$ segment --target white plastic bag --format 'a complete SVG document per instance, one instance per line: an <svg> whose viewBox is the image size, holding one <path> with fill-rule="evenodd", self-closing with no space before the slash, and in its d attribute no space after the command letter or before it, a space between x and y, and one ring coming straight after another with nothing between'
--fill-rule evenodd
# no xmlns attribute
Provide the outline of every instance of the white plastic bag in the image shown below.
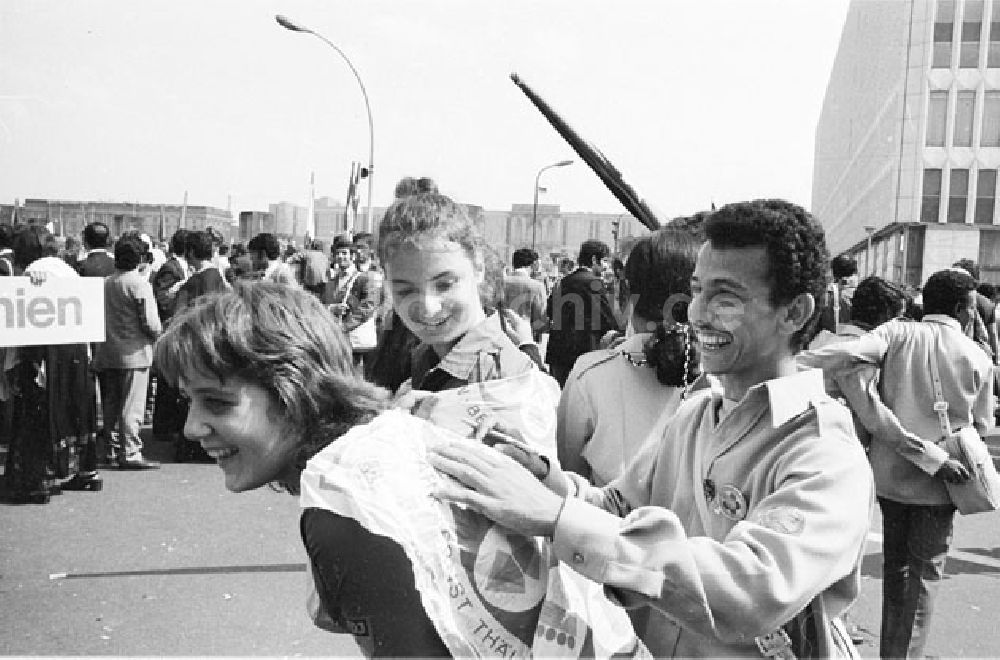
<svg viewBox="0 0 1000 660"><path fill-rule="evenodd" d="M490 416L509 429L517 429L526 443L544 456L556 457L556 410L560 396L559 385L552 377L533 369L517 376L472 384L459 388L433 393L410 389L408 380L400 389L396 399L415 415L466 437L484 416Z"/></svg>
<svg viewBox="0 0 1000 660"><path fill-rule="evenodd" d="M301 478L301 506L323 508L356 520L369 531L395 540L404 550L412 564L415 582L426 612L452 654L459 657L633 657L649 657L646 649L636 638L626 613L607 599L602 588L557 561L547 539L523 537L467 509L443 504L430 495L441 476L429 464L426 457L427 440L460 434L399 410L383 413L370 424L353 429L310 460ZM490 386L507 389L515 384L493 381L466 389L438 393L430 415L435 419L447 412L450 426L472 427L453 413L465 406L463 416L495 394ZM516 404L496 411L505 424L534 406L520 397L539 393L522 383L522 394L503 401L524 401L522 413L516 412ZM515 425L533 439L541 437L537 431Z"/></svg>

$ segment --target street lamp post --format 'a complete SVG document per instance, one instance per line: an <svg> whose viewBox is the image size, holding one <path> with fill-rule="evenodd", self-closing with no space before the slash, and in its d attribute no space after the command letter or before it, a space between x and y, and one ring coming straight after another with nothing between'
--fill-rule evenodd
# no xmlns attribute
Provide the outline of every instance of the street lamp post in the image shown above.
<svg viewBox="0 0 1000 660"><path fill-rule="evenodd" d="M873 275L874 271L871 260L872 236L875 231L876 231L877 227L868 225L863 227L867 234L866 257L866 270L868 275Z"/></svg>
<svg viewBox="0 0 1000 660"><path fill-rule="evenodd" d="M282 15L276 15L275 18L279 25L291 31L311 34L324 42L336 51L346 63L354 75L360 87L364 100L367 114L369 129L369 157L367 171L368 187L367 206L366 231L370 233L374 231L372 212L372 191L374 166L373 161L373 150L374 136L372 115L369 100L365 86L357 70L351 61L341 49L323 35L294 22Z"/></svg>
<svg viewBox="0 0 1000 660"><path fill-rule="evenodd" d="M531 249L535 250L536 244L537 222L537 213L539 186L540 177L543 172L551 168L567 166L573 163L573 160L563 160L543 167L539 170L536 176L534 191L532 219L532 234Z"/></svg>

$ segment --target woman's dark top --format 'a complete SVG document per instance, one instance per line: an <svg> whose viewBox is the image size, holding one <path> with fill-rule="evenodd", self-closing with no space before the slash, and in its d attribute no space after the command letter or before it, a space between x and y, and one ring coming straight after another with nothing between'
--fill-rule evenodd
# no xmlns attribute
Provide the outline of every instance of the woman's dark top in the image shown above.
<svg viewBox="0 0 1000 660"><path fill-rule="evenodd" d="M304 511L301 518L301 534L312 564L316 588L326 613L344 630L353 634L362 651L371 656L450 657L448 650L425 612L416 589L411 565L402 548L392 540L369 532L354 520L325 510L312 508ZM429 346L422 346L412 355L411 374L415 388L436 392L461 387L470 383L516 376L534 368L531 359L521 352L503 332L498 317L494 314L468 332L444 358L438 359Z"/></svg>

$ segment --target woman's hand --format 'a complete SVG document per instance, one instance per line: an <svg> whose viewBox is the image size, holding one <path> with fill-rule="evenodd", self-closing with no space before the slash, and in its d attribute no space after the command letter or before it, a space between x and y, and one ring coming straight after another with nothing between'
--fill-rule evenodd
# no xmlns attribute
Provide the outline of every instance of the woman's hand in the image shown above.
<svg viewBox="0 0 1000 660"><path fill-rule="evenodd" d="M625 334L614 330L610 330L604 334L599 341L599 349L613 349L625 342L626 338Z"/></svg>
<svg viewBox="0 0 1000 660"><path fill-rule="evenodd" d="M501 312L504 322L506 334L516 346L520 346L524 344L535 343L531 322L519 315L511 309L503 308Z"/></svg>
<svg viewBox="0 0 1000 660"><path fill-rule="evenodd" d="M38 270L32 270L25 273L29 278L32 285L37 286L44 284L47 280L49 275L47 272Z"/></svg>

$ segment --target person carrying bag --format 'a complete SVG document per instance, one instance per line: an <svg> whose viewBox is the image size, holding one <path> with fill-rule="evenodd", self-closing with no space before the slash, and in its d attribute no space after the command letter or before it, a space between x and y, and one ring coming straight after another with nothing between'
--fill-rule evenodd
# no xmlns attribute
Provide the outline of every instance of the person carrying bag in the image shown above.
<svg viewBox="0 0 1000 660"><path fill-rule="evenodd" d="M321 301L340 323L343 330L348 336L356 364L362 365L367 354L375 349L377 342L376 313L379 297L379 285L377 280L369 274L358 271L352 265L324 284Z"/></svg>
<svg viewBox="0 0 1000 660"><path fill-rule="evenodd" d="M937 444L947 451L950 457L960 462L969 473L970 478L958 483L946 479L945 484L950 498L961 514L966 515L994 511L1000 508L1000 478L984 441L973 425L966 425L952 433L947 413L949 405L944 397L937 360L931 359L931 372L935 397L934 409L941 425L942 437Z"/></svg>

